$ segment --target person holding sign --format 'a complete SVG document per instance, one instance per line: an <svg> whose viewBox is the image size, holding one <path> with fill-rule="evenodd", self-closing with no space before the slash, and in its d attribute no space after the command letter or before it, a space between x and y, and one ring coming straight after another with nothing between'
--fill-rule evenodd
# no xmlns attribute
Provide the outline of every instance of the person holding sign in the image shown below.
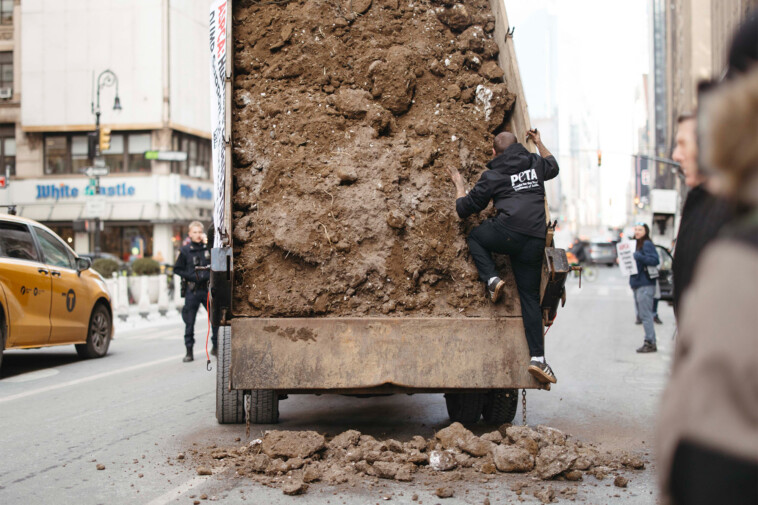
<svg viewBox="0 0 758 505"><path fill-rule="evenodd" d="M637 273L630 275L629 282L634 294L635 303L645 331L644 343L636 352L641 353L657 352L656 338L654 324L654 301L656 281L658 274L657 266L660 260L655 247L650 238L648 224L638 223L635 227L636 250L633 255Z"/></svg>

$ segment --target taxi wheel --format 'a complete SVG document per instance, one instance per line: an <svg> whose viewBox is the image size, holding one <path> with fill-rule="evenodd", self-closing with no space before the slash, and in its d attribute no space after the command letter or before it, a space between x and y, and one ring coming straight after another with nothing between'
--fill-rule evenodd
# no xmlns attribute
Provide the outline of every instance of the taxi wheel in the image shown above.
<svg viewBox="0 0 758 505"><path fill-rule="evenodd" d="M0 306L0 378L2 375L2 368L3 354L5 347L7 331L5 323L5 320L2 306Z"/></svg>
<svg viewBox="0 0 758 505"><path fill-rule="evenodd" d="M3 354L5 346L5 328L3 319L0 314L0 378L2 375L2 368Z"/></svg>
<svg viewBox="0 0 758 505"><path fill-rule="evenodd" d="M87 336L87 340L85 344L77 344L75 347L79 356L83 358L98 358L106 355L110 343L112 326L110 312L101 304L97 304L94 309L91 316Z"/></svg>

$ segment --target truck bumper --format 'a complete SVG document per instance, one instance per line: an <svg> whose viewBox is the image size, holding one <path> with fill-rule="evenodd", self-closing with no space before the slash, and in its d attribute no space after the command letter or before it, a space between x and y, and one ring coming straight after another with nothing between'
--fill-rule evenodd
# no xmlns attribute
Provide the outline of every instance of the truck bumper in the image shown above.
<svg viewBox="0 0 758 505"><path fill-rule="evenodd" d="M494 319L486 318L234 318L231 322L231 385L233 389L270 389L285 393L345 393L362 394L400 392L436 392L514 388L542 388L541 384L527 372L530 357L520 316Z"/></svg>

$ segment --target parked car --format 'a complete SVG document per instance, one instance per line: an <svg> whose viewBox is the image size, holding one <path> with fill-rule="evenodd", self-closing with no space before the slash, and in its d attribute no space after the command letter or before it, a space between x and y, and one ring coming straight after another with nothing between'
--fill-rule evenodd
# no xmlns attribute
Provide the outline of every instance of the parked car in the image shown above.
<svg viewBox="0 0 758 505"><path fill-rule="evenodd" d="M661 300L669 301L673 300L673 273L672 271L673 257L665 247L656 244L656 248L659 256L660 262L658 267L659 271L659 285L661 293Z"/></svg>
<svg viewBox="0 0 758 505"><path fill-rule="evenodd" d="M588 262L592 264L605 264L609 266L614 266L616 263L617 255L616 248L616 244L612 242L591 242L587 247Z"/></svg>
<svg viewBox="0 0 758 505"><path fill-rule="evenodd" d="M73 344L81 358L98 358L106 355L112 336L112 310L110 294L102 277L90 269L91 259L77 256L63 240L50 229L35 221L15 216L1 215L0 220L0 368L2 364L2 352L7 349L20 349Z"/></svg>

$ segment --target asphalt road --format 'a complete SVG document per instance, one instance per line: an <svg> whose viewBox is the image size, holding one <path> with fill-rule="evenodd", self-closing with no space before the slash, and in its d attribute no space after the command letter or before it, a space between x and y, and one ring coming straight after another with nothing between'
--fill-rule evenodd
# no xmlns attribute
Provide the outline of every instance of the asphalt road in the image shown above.
<svg viewBox="0 0 758 505"><path fill-rule="evenodd" d="M237 436L245 440L244 426L219 426L215 420L215 372L206 371L204 358L189 364L181 364L183 331L174 318L174 323L119 331L106 359L79 361L72 346L30 351L10 351L5 354L0 390L0 504L44 503L48 504L191 503L202 494L225 503L379 503L384 495L393 503L410 503L413 492L427 505L440 501L421 482L399 485L384 481L377 487L338 489L318 484L304 497L286 497L280 490L262 487L244 479L197 476L192 465L177 462L176 455L193 447L234 446ZM602 448L637 451L652 462L644 471L634 474L627 490L614 489L610 481L585 477L575 501L587 503L649 504L657 502L652 449L657 404L669 369L674 327L672 309L663 302L659 310L665 324L658 327L658 354L638 355L634 351L642 342L642 327L635 326L631 292L617 270L601 268L599 279L578 290L575 280L570 280L568 303L547 336L547 357L560 381L550 392L528 392L528 424L549 424L583 441L600 443ZM364 399L335 396L292 396L281 404L281 429L310 429L334 435L349 428L377 436L405 439L417 434L428 437L449 423L442 395L397 396ZM443 503L482 503L487 496L491 503L509 503L517 498L510 489L508 478L460 483L455 496ZM251 433L254 438L271 426L255 426ZM539 503L533 496L522 495L527 503ZM522 420L520 407L515 422Z"/></svg>

